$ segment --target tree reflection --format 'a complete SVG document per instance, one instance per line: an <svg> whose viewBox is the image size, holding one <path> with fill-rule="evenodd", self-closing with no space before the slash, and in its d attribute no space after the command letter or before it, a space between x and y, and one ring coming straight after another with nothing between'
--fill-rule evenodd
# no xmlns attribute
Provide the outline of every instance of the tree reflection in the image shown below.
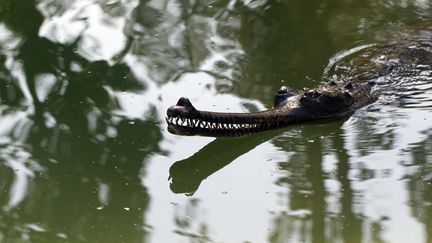
<svg viewBox="0 0 432 243"><path fill-rule="evenodd" d="M79 31L71 27L67 40L57 41L54 28L43 38L39 32L46 21L53 21L75 7L76 1L0 0L0 28L8 29L15 45L0 47L0 188L3 196L0 200L0 239L61 241L65 238L70 241L139 241L147 239L149 227L145 215L148 209L149 195L139 176L146 168L146 161L153 153L161 153L159 146L162 136L157 117L156 99L142 119L131 118L122 114L123 107L118 97L119 92L142 92L151 89L142 82L164 85L186 72L205 72L215 77L215 87L218 93L229 92L242 97L256 98L270 105L275 90L282 84L297 88L312 86L321 79L322 71L330 56L339 50L359 43L353 41L353 35L362 42L376 38L370 28L395 19L403 11L403 22L421 18L430 13L430 4L415 8L416 1L406 1L406 11L397 3L367 1L210 1L169 0L159 1L86 1L102 10L107 26L117 18L125 22L119 29L126 42L108 58L88 58L83 48L91 16L76 15L67 25L75 21L83 24ZM356 212L356 199L361 196L355 193L350 176L352 159L347 150L344 134L339 123L327 126L324 132L312 127L290 130L306 132L313 142L308 142L301 136L280 135L278 131L244 138L217 139L191 157L174 163L170 169L172 192L192 195L206 178L263 142L279 135L271 141L291 157L279 165L283 174L275 183L289 189L287 211L274 216L275 229L270 236L270 241L286 240L293 236L305 241L330 241L360 242L365 240L365 232L372 232L375 241L381 241L380 222L364 223L362 212ZM413 164L417 170L408 177L413 214L424 224L431 242L430 171L430 134L427 139L414 145ZM370 115L378 117L354 125L358 132L353 148L361 157L377 150L393 150L397 139L394 123L373 126L383 119L377 113L388 113L392 110L380 110ZM205 222L199 225L199 233L192 232L187 217L180 213L175 215L178 233L198 241L212 240ZM327 183L330 179L338 184L337 210L330 209ZM324 171L325 156L336 156L336 176ZM93 35L89 49L101 50L103 38ZM197 203L193 199L184 211L193 210ZM135 70L130 70L133 62L142 65ZM350 9L360 12L352 19ZM374 177L365 173L359 179Z"/></svg>
<svg viewBox="0 0 432 243"><path fill-rule="evenodd" d="M432 135L429 131L425 131L426 138L424 140L413 145L411 149L411 161L405 165L412 168L413 173L407 176L408 182L409 194L410 198L409 201L412 211L413 216L417 218L417 220L424 224L426 236L425 242L431 242L432 240L432 188L432 159L430 151L432 151Z"/></svg>
<svg viewBox="0 0 432 243"><path fill-rule="evenodd" d="M14 106L18 106L24 97L23 94L17 85L17 81L16 80L10 73L6 68L5 65L6 58L4 55L0 55L0 105L4 105L4 108Z"/></svg>
<svg viewBox="0 0 432 243"><path fill-rule="evenodd" d="M239 40L248 54L249 61L243 64L243 81L234 90L242 96L251 97L257 96L263 97L268 105L273 99L272 93L283 84L292 88L302 88L306 86L316 86L309 81L320 82L323 68L335 51L329 43L331 38L324 21L317 13L319 9L319 1L297 1L268 1L262 6L242 14Z"/></svg>
<svg viewBox="0 0 432 243"><path fill-rule="evenodd" d="M280 162L279 167L288 174L279 178L278 185L288 184L290 189L288 211L295 212L309 212L302 217L291 214L281 213L274 221L276 229L272 233L270 238L271 242L279 242L283 238L287 237L301 241L322 242L333 242L341 240L343 242L362 242L362 232L374 230L365 228L367 225L362 223L362 215L353 211L355 195L352 190L351 181L348 177L350 169L349 157L344 146L343 132L338 124L330 124L320 128L305 127L302 134L305 138L301 140L284 137L279 137L274 140L275 145L290 150L296 151L287 162ZM327 191L332 191L326 185L327 180L337 180L340 186L339 190L341 194L339 198L339 212L332 212L327 202L329 197ZM334 178L323 170L324 157L334 154L337 159L336 163L337 169L336 177ZM332 146L325 146L330 142Z"/></svg>
<svg viewBox="0 0 432 243"><path fill-rule="evenodd" d="M138 5L131 14L132 18L126 26L124 31L128 37L130 44L119 56L128 53L141 57L143 62L149 67L149 76L155 81L159 83L164 83L171 80L175 80L181 73L203 71L216 76L217 78L224 77L229 79L228 75L222 75L213 69L217 67L212 64L210 53L215 51L220 52L225 55L224 58L229 59L231 58L224 53L236 53L234 44L226 43L231 41L222 39L222 32L218 29L213 29L210 25L216 18L218 26L222 24L224 19L228 19L230 15L224 15L228 1L192 1L184 0L176 2L170 1L161 1L156 9L148 0L141 0ZM210 38L216 39L221 36L222 42L216 44ZM205 61L210 62L211 68L203 67ZM174 3L180 6L174 9L169 7ZM226 50L231 46L234 50ZM225 45L223 50L219 45Z"/></svg>
<svg viewBox="0 0 432 243"><path fill-rule="evenodd" d="M201 218L201 213L196 211L199 207L199 200L194 199L190 199L185 207L177 209L175 213L175 217L174 221L177 228L174 232L177 234L189 239L190 242L197 242L201 243L214 241L209 237L209 233L208 224L205 220ZM197 228L198 230L193 231L193 228Z"/></svg>
<svg viewBox="0 0 432 243"><path fill-rule="evenodd" d="M349 177L349 172L351 171L350 158L348 152L346 148L342 130L338 130L338 135L332 136L332 144L334 147L334 153L336 154L337 162L337 177L340 184L340 189L341 193L340 202L341 207L340 214L340 222L342 230L341 235L344 242L362 242L362 234L363 230L362 227L363 223L361 219L362 219L362 215L354 214L354 198L355 196L352 187L351 179ZM379 238L379 234L378 236L375 238Z"/></svg>
<svg viewBox="0 0 432 243"><path fill-rule="evenodd" d="M149 196L138 175L143 169L143 163L151 152L160 152L158 144L162 137L157 121L153 119L144 120L127 118L114 112L122 109L114 93L118 91L142 91L146 87L136 79L128 66L122 63L111 64L106 61L90 61L76 53L81 37L69 44L60 44L39 36L38 32L43 20L42 15L36 9L36 1L12 1L4 0L0 5L2 21L21 42L15 51L16 63L22 62L22 71L26 85L32 99L35 116L20 117L13 113L8 116L2 116L4 120L18 118L13 126L2 132L7 144L0 148L0 163L2 177L0 188L9 194L9 201L5 196L1 202L3 208L0 217L5 224L0 224L3 238L20 241L26 239L36 240L41 238L53 241L63 238L73 241L79 240L94 241L127 241L146 238L145 223L144 216L148 206ZM1 55L0 82L2 104L14 108L23 98L23 94L10 70L5 67L5 58ZM50 80L54 81L49 89L39 88ZM14 167L12 163L19 163L21 170ZM17 197L21 191L25 194Z"/></svg>

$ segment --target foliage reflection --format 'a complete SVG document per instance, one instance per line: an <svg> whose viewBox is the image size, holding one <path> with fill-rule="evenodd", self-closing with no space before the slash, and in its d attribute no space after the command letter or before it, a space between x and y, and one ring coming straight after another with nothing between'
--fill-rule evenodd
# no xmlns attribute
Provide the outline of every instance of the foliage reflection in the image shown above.
<svg viewBox="0 0 432 243"><path fill-rule="evenodd" d="M215 81L203 89L216 95L228 93L236 97L255 99L271 107L274 93L282 84L297 88L314 86L321 81L324 67L335 52L379 40L404 26L424 21L430 16L431 4L418 1L302 1L210 1L167 0L103 1L0 0L0 192L0 240L19 241L49 241L132 242L148 240L153 227L147 217L151 200L148 185L143 185L143 177L149 169L149 160L157 156L170 156L177 148L162 151L160 144L165 141L161 119L165 112L161 107L161 97L181 94L163 94L164 87L176 83L183 74L207 73ZM386 218L367 214L365 196L369 192L355 188L380 177L380 170L367 163L375 156L398 154L397 161L383 170L386 176L393 174L400 160L404 169L401 178L407 182L408 202L414 218L423 225L427 242L432 240L431 205L431 142L430 126L407 132L404 121L421 123L411 117L431 113L428 107L409 109L396 104L393 108L380 104L348 122L291 128L242 138L217 139L189 157L169 165L171 192L190 195L185 205L173 214L173 233L197 242L218 240L211 230L212 222L199 218L199 208L206 203L194 197L204 179L213 180L212 175L262 143L269 143L287 158L273 165L281 169L272 186L284 189L282 210L269 214L271 231L262 230L270 242L284 242L290 239L315 242L384 242ZM402 133L415 133L416 139L405 146ZM124 96L131 100L139 96L147 101L141 104L126 104ZM327 169L328 160L333 162L334 170ZM129 114L127 110L134 110L139 116ZM200 229L193 233L194 224Z"/></svg>

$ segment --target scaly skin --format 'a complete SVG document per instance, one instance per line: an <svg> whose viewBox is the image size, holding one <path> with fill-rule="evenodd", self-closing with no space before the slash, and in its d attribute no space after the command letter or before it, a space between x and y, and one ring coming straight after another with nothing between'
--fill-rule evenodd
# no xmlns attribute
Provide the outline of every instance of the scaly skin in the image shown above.
<svg viewBox="0 0 432 243"><path fill-rule="evenodd" d="M167 117L168 131L174 134L181 135L192 135L211 136L215 137L222 136L238 136L286 126L292 124L318 120L322 121L341 118L351 115L354 111L366 105L375 101L376 97L372 91L374 82L353 84L349 83L343 87L339 87L336 83L332 82L328 85L322 86L317 89L299 92L295 92L283 87L276 93L274 108L266 111L247 113L229 113L202 111L196 109L187 98L180 98L177 104L171 107L167 110Z"/></svg>
<svg viewBox="0 0 432 243"><path fill-rule="evenodd" d="M387 93L393 95L416 84L427 82L432 77L432 26L423 29L404 33L388 42L378 45L371 45L351 60L341 60L331 67L332 73L326 73L333 81L314 89L303 91L296 91L283 87L276 94L274 108L266 111L249 113L232 113L201 111L196 109L187 98L180 98L177 104L168 109L166 119L168 126L168 131L177 135L196 135L217 137L222 136L238 136L286 126L293 124L316 121L320 122L350 116L357 110L376 101L379 95Z"/></svg>

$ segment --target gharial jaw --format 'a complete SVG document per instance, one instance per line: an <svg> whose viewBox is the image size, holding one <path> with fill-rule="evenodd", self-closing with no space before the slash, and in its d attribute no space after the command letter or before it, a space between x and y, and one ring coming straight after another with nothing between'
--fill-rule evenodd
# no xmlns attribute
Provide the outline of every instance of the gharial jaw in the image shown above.
<svg viewBox="0 0 432 243"><path fill-rule="evenodd" d="M239 136L266 130L280 126L283 121L278 114L282 112L281 108L272 109L267 111L250 113L230 113L216 112L200 111L194 108L188 98L181 97L175 106L170 107L167 111L166 121L168 125L168 132L178 135L186 135L190 136L195 135L220 137L218 136Z"/></svg>

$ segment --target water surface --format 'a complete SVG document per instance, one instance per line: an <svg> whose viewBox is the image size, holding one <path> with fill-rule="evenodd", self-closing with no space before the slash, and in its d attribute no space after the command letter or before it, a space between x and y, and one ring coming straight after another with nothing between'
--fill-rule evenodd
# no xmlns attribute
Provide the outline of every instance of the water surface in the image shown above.
<svg viewBox="0 0 432 243"><path fill-rule="evenodd" d="M307 1L149 0L104 1L90 0L0 0L0 241L9 242L432 242L432 112L432 94L428 85L415 92L398 99L382 99L375 104L359 111L349 119L326 124L301 125L239 138L180 137L168 134L164 120L165 110L182 96L188 97L197 108L218 111L257 111L271 107L275 91L283 84L294 88L313 87L322 83L326 68L332 61L352 50L390 38L400 31L425 25L432 16L430 3L426 1L357 1L341 0Z"/></svg>

